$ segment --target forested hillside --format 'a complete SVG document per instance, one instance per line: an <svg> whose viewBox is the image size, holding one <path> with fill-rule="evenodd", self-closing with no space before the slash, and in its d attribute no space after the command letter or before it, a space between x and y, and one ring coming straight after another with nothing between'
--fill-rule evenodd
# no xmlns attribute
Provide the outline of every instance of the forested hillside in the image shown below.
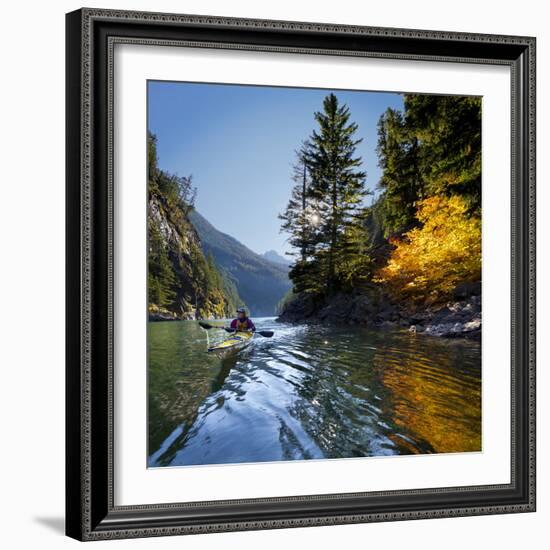
<svg viewBox="0 0 550 550"><path fill-rule="evenodd" d="M262 258L263 257L273 263L287 267L291 264L290 258L279 255L275 250L268 250L262 254Z"/></svg>
<svg viewBox="0 0 550 550"><path fill-rule="evenodd" d="M192 184L191 178L178 177L161 170L158 165L155 136L149 134L148 139L148 166L149 170L148 191L148 305L150 320L224 317L233 315L236 307L244 305L233 282L218 267L212 255L205 255L198 234L188 219L193 207L196 191Z"/></svg>
<svg viewBox="0 0 550 550"><path fill-rule="evenodd" d="M220 270L228 280L232 281L239 293L250 309L251 315L274 315L279 301L291 287L291 283L288 277L288 270L286 266L277 264L252 251L234 238L218 230L194 209L189 217L199 235L205 254L212 254Z"/></svg>
<svg viewBox="0 0 550 550"><path fill-rule="evenodd" d="M312 317L336 300L343 311L346 296L353 296L353 307L363 304L352 316L357 321L392 304L409 309L443 304L468 284L474 290L481 277L481 99L476 97L405 95L403 111L388 109L379 120L377 149L382 175L376 186L375 200L366 207L367 175L356 147L362 142L359 127L346 105L342 105L333 93L325 98L322 109L314 115L316 127L297 152L293 175L296 184L285 211L281 213L282 230L287 232L296 255L290 272L294 293L283 304L282 319L298 319Z"/></svg>

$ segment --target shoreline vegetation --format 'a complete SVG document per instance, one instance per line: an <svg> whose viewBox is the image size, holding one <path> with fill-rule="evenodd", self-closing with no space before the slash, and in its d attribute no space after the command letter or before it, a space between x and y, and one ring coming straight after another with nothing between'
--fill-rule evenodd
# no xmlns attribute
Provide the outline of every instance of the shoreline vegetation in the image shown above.
<svg viewBox="0 0 550 550"><path fill-rule="evenodd" d="M181 177L159 169L156 136L148 133L148 313L150 321L163 321L228 318L233 316L237 307L248 307L257 315L274 315L277 304L291 286L288 276L288 267L279 262L274 262L252 251L232 237L219 231L198 213L194 206L197 191L191 176Z"/></svg>
<svg viewBox="0 0 550 550"><path fill-rule="evenodd" d="M349 108L332 93L325 97L321 110L313 114L315 128L297 148L291 176L295 184L285 210L279 214L282 232L286 232L292 251L287 262L254 253L232 237L218 231L193 208L197 191L190 176L180 177L159 169L156 136L148 134L148 299L149 321L227 318L239 307L248 307L255 316L277 315L280 322L394 327L435 336L481 338L481 98L404 94L403 110L387 109L379 119L377 153L382 175L373 192L367 188L368 175L357 149L362 140L358 123L354 122Z"/></svg>
<svg viewBox="0 0 550 550"><path fill-rule="evenodd" d="M225 316L243 302L233 281L217 267L212 254L205 254L197 232L189 220L189 216L194 207L196 189L192 186L192 177L180 177L167 173L158 167L156 137L149 133L148 138L148 276L147 282L149 319L154 321L208 317L219 318Z"/></svg>
<svg viewBox="0 0 550 550"><path fill-rule="evenodd" d="M280 216L283 231L288 232L294 260L289 273L294 288L279 304L279 320L294 323L317 323L400 327L437 336L481 338L481 99L476 97L437 96L404 94L404 111L389 109L379 119L377 151L382 175L374 194L366 188L367 175L356 151L362 140L348 107L339 103L334 93L325 97L322 110L315 113L316 128L297 150L293 176L296 183L286 209ZM370 206L365 206L366 195L373 195Z"/></svg>

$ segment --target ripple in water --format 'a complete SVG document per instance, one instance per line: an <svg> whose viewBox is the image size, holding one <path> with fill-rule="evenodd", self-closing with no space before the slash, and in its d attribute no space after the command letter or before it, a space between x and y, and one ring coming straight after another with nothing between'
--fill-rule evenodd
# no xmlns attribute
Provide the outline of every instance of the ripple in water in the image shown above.
<svg viewBox="0 0 550 550"><path fill-rule="evenodd" d="M312 459L360 457L424 453L481 451L481 355L479 342L446 340L400 331L279 325L272 319L259 319L256 326L275 328L275 336L269 340L256 336L251 346L235 355L222 359L206 353L206 333L194 322L149 323L149 355L149 467ZM211 330L208 337L217 338Z"/></svg>

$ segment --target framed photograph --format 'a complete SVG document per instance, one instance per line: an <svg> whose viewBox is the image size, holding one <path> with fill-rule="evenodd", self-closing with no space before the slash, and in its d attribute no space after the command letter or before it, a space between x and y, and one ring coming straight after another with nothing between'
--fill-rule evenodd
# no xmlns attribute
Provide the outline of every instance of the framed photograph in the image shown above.
<svg viewBox="0 0 550 550"><path fill-rule="evenodd" d="M67 437L66 532L78 540L92 540L535 511L535 38L88 9L67 14Z"/></svg>

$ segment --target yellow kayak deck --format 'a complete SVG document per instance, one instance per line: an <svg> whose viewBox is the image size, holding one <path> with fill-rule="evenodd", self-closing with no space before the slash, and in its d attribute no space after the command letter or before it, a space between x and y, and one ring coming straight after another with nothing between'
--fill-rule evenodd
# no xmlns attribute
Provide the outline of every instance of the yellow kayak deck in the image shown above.
<svg viewBox="0 0 550 550"><path fill-rule="evenodd" d="M255 334L251 332L236 332L230 337L223 341L215 345L208 348L208 352L224 352L234 350L239 350L243 348L249 344Z"/></svg>

